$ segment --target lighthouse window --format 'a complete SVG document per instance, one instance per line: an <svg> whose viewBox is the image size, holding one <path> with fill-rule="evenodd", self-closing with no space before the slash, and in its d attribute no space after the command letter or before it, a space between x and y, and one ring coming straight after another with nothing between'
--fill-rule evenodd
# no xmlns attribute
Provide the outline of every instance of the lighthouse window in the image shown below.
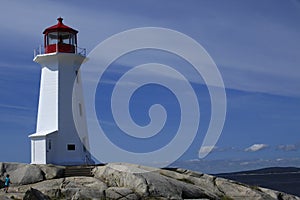
<svg viewBox="0 0 300 200"><path fill-rule="evenodd" d="M79 83L79 77L78 70L75 70L76 78L76 82Z"/></svg>
<svg viewBox="0 0 300 200"><path fill-rule="evenodd" d="M52 139L49 139L48 142L48 149L51 150L51 145L52 147L51 140Z"/></svg>
<svg viewBox="0 0 300 200"><path fill-rule="evenodd" d="M75 144L68 144L67 146L67 150L70 151L75 151Z"/></svg>
<svg viewBox="0 0 300 200"><path fill-rule="evenodd" d="M47 45L56 44L57 43L58 33L56 32L52 32L48 34L47 41Z"/></svg>
<svg viewBox="0 0 300 200"><path fill-rule="evenodd" d="M71 34L67 32L59 32L59 41L57 42L67 44L71 44L71 36L70 38Z"/></svg>
<svg viewBox="0 0 300 200"><path fill-rule="evenodd" d="M86 146L86 137L83 137L82 140L83 151L86 152L87 150L85 144Z"/></svg>
<svg viewBox="0 0 300 200"><path fill-rule="evenodd" d="M79 113L81 117L82 115L82 106L80 102L79 104Z"/></svg>

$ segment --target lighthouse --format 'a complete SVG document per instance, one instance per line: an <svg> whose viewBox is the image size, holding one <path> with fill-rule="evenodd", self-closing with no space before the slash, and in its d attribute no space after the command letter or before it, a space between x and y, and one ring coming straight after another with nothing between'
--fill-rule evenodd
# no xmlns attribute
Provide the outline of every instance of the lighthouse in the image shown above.
<svg viewBox="0 0 300 200"><path fill-rule="evenodd" d="M41 67L41 73L39 97L36 132L30 135L31 143L31 164L38 164L78 165L94 163L88 150L88 143L86 119L82 87L80 76L80 66L85 58L85 50L77 47L77 35L78 31L64 24L62 18L58 18L57 24L45 29L43 33L44 35L44 47L35 53L34 62L38 63ZM79 135L78 132L87 134Z"/></svg>

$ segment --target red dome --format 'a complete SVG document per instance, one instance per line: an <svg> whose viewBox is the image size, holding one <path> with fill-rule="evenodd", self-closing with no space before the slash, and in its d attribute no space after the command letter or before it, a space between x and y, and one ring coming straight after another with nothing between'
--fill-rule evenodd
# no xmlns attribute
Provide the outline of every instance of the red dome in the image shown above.
<svg viewBox="0 0 300 200"><path fill-rule="evenodd" d="M55 25L45 29L43 33L44 35L44 39L45 53L63 52L64 53L74 53L76 52L77 42L77 35L78 31L67 26L62 23L63 19L61 17L57 19L58 23Z"/></svg>
<svg viewBox="0 0 300 200"><path fill-rule="evenodd" d="M44 30L43 34L46 34L52 32L63 32L61 31L67 32L76 33L74 34L78 33L78 31L67 26L63 24L63 18L59 17L58 19L57 17L58 22L57 24L47 28Z"/></svg>

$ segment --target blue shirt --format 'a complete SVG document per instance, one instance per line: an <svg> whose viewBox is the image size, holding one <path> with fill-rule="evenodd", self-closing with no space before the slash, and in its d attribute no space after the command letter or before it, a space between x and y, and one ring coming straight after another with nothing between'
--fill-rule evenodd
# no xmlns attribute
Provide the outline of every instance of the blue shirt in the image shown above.
<svg viewBox="0 0 300 200"><path fill-rule="evenodd" d="M6 177L5 182L5 186L9 186L10 182L10 178Z"/></svg>

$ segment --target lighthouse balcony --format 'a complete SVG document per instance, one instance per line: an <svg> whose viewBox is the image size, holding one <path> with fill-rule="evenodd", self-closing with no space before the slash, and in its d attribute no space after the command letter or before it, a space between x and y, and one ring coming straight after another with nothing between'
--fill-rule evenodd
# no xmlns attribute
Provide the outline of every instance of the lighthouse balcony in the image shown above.
<svg viewBox="0 0 300 200"><path fill-rule="evenodd" d="M38 48L34 49L34 57L37 57L35 56L43 54L58 53L69 53L78 54L84 56L86 56L86 50L87 49L76 46L67 44L53 44L45 46L40 45Z"/></svg>

